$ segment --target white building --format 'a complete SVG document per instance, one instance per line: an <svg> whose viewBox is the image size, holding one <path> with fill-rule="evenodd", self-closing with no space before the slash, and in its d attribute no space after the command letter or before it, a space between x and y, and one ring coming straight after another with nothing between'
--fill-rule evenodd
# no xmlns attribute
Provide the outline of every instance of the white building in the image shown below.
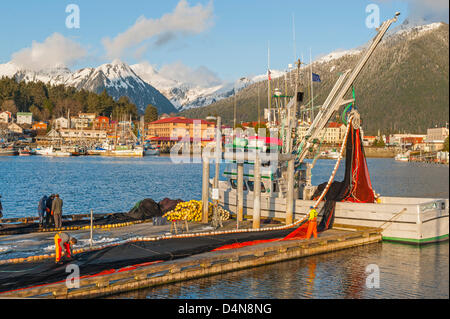
<svg viewBox="0 0 450 319"><path fill-rule="evenodd" d="M0 112L0 123L7 123L11 122L12 117L10 112L6 111L2 111L4 112Z"/></svg>
<svg viewBox="0 0 450 319"><path fill-rule="evenodd" d="M86 129L93 126L93 124L96 118L96 114L94 113L81 113L76 117L71 117L70 122L70 128L81 129Z"/></svg>
<svg viewBox="0 0 450 319"><path fill-rule="evenodd" d="M69 120L63 117L60 117L54 121L54 128L57 129L68 129L69 127Z"/></svg>
<svg viewBox="0 0 450 319"><path fill-rule="evenodd" d="M444 141L449 135L449 129L444 127L440 127L442 128L431 128L427 130L426 142L444 142Z"/></svg>
<svg viewBox="0 0 450 319"><path fill-rule="evenodd" d="M32 125L33 121L33 117L32 113L26 112L18 112L16 116L17 118L17 124L27 124Z"/></svg>
<svg viewBox="0 0 450 319"><path fill-rule="evenodd" d="M347 129L345 125L340 123L330 122L319 134L317 138L324 143L333 144L341 144L344 138ZM298 126L297 131L300 139L303 139L306 135L306 134L309 129L309 125L302 124Z"/></svg>
<svg viewBox="0 0 450 319"><path fill-rule="evenodd" d="M23 129L17 124L16 123L12 123L8 126L8 130L14 133L21 134L23 133Z"/></svg>
<svg viewBox="0 0 450 319"><path fill-rule="evenodd" d="M59 133L62 138L71 139L106 139L107 137L107 132L102 130L87 130L65 129L61 129Z"/></svg>

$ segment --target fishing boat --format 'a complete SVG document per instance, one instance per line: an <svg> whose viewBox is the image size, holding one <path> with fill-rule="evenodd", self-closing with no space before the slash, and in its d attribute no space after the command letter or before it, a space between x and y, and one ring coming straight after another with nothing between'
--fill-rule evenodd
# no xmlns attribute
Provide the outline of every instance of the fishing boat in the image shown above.
<svg viewBox="0 0 450 319"><path fill-rule="evenodd" d="M377 34L353 70L349 70L341 74L310 126L304 138L291 138L291 132L295 131L299 121L295 118L300 101L297 84L295 97L283 105L280 99L277 104L277 108L266 110L269 129L277 129L283 142L281 151L268 153L261 149L251 151L244 147L226 151L222 156L227 163L223 175L226 180L217 182L217 190L213 190L214 198L224 208L236 214L251 216L255 213L260 217L282 218L300 220L306 217L311 207L315 207L330 218L327 223L333 220L339 224L365 226L381 228L384 240L416 244L423 244L441 241L449 239L449 200L440 198L415 198L380 196L372 188L361 139L360 126L360 116L356 108L350 107L356 99L345 100L344 96L349 90L388 29L397 19L398 13L394 18L386 21L380 27ZM317 140L330 119L334 117L341 106L346 106L347 134L337 157L335 168L327 183L319 185L311 185L311 175L317 158L311 163L304 160L319 148ZM344 182L338 182L333 180L345 152L346 168ZM214 180L209 180L208 184L214 184ZM256 186L261 183L256 194ZM297 64L299 72L301 62Z"/></svg>
<svg viewBox="0 0 450 319"><path fill-rule="evenodd" d="M144 155L147 156L156 156L160 155L160 149L158 147L151 144L147 144L144 148Z"/></svg>
<svg viewBox="0 0 450 319"><path fill-rule="evenodd" d="M337 152L334 148L333 150L325 151L320 153L321 158L328 159L338 159L339 157L339 152Z"/></svg>
<svg viewBox="0 0 450 319"><path fill-rule="evenodd" d="M0 149L0 156L15 156L19 154L18 149L12 146L1 146Z"/></svg>
<svg viewBox="0 0 450 319"><path fill-rule="evenodd" d="M63 157L67 157L72 156L71 152L62 150L60 148L56 148L52 146L48 147L42 148L37 148L35 149L36 155L46 156Z"/></svg>
<svg viewBox="0 0 450 319"><path fill-rule="evenodd" d="M19 156L29 156L37 154L34 152L36 151L34 151L27 147L24 148L19 151Z"/></svg>
<svg viewBox="0 0 450 319"><path fill-rule="evenodd" d="M396 161L407 162L409 161L409 152L407 153L400 153L395 156L395 159Z"/></svg>
<svg viewBox="0 0 450 319"><path fill-rule="evenodd" d="M141 147L137 147L133 145L119 145L115 146L111 145L111 146L107 148L105 152L100 152L99 155L104 156L125 157L140 157L144 156L144 149Z"/></svg>

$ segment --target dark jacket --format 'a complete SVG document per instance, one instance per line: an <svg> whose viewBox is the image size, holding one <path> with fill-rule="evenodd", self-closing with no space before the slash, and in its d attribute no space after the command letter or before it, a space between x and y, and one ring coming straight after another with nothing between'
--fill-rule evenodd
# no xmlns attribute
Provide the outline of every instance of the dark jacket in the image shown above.
<svg viewBox="0 0 450 319"><path fill-rule="evenodd" d="M38 207L38 211L39 215L43 215L45 212L47 200L48 199L46 195L44 195L39 202Z"/></svg>
<svg viewBox="0 0 450 319"><path fill-rule="evenodd" d="M46 207L48 210L48 212L50 212L52 208L52 205L53 199L50 197L49 196L46 202Z"/></svg>
<svg viewBox="0 0 450 319"><path fill-rule="evenodd" d="M53 200L52 207L53 214L62 214L62 210L63 202L61 198L57 197Z"/></svg>

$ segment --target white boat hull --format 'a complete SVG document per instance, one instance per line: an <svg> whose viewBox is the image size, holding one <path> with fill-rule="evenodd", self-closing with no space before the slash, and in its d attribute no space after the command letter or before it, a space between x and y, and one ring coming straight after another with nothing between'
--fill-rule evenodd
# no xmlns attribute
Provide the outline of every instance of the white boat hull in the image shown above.
<svg viewBox="0 0 450 319"><path fill-rule="evenodd" d="M145 156L155 156L160 155L160 150L158 149L149 149L144 151Z"/></svg>
<svg viewBox="0 0 450 319"><path fill-rule="evenodd" d="M141 148L141 150L137 149L138 150L119 150L107 151L103 153L100 153L101 156L106 156L125 157L140 157L144 156L144 152Z"/></svg>
<svg viewBox="0 0 450 319"><path fill-rule="evenodd" d="M396 241L417 244L423 244L445 240L449 239L449 199L443 199L388 197L381 197L381 203L374 204L341 202L336 203L335 218L334 223L339 224L365 226L383 228L382 234L384 240ZM284 198L261 196L261 217L285 218L286 202ZM237 209L237 203L236 192L220 189L220 203L223 207L231 212L236 213ZM294 218L298 220L305 217L310 208L315 202L310 200L299 200L295 200ZM253 215L253 193L244 192L244 215Z"/></svg>

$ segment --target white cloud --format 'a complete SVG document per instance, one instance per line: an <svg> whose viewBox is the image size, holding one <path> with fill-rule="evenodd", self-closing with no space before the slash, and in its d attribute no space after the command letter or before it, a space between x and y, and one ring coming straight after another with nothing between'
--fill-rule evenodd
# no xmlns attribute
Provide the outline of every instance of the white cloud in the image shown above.
<svg viewBox="0 0 450 319"><path fill-rule="evenodd" d="M42 43L33 41L30 48L25 48L13 54L12 55L12 62L17 65L24 68L37 71L58 66L64 66L69 67L87 56L87 51L79 44L69 39L58 33L55 33L50 36Z"/></svg>
<svg viewBox="0 0 450 319"><path fill-rule="evenodd" d="M185 65L181 62L177 62L165 65L160 68L159 74L167 78L178 81L184 83L188 83L192 84L196 86L205 87L209 87L218 85L223 84L223 81L218 77L216 73L203 66L194 69L190 67Z"/></svg>
<svg viewBox="0 0 450 319"><path fill-rule="evenodd" d="M409 14L408 19L412 22L422 23L441 22L448 22L449 18L449 5L448 0L403 0L408 4L409 8ZM390 3L394 0L377 0L378 2L383 3Z"/></svg>
<svg viewBox="0 0 450 319"><path fill-rule="evenodd" d="M156 36L156 46L163 45L181 35L198 34L208 29L212 24L213 9L212 2L205 6L199 4L195 6L190 6L186 0L181 0L177 5L173 12L164 15L158 19L147 19L141 16L132 27L112 39L108 38L104 38L102 42L105 48L108 58L112 59L122 57L128 49L133 48Z"/></svg>

